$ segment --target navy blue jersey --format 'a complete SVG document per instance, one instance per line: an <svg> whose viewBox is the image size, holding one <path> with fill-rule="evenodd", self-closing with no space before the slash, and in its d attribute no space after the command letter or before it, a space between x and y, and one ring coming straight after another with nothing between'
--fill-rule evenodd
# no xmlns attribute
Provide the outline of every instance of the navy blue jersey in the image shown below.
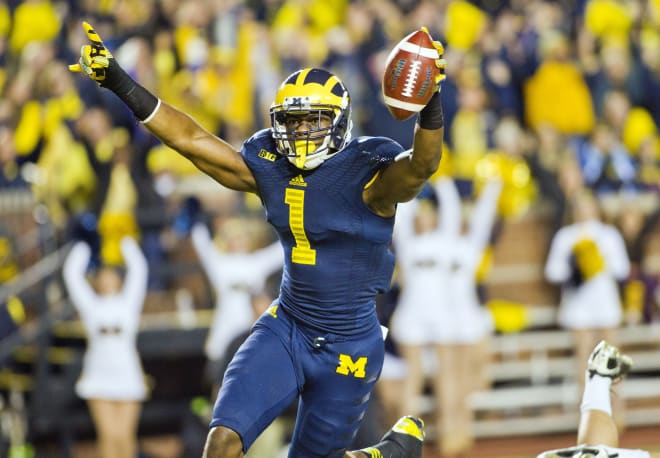
<svg viewBox="0 0 660 458"><path fill-rule="evenodd" d="M383 218L373 213L363 202L362 194L364 187L380 167L391 162L403 149L398 143L383 137L360 137L353 140L340 152L328 159L317 169L305 171L296 168L284 157L276 153L276 146L269 129L258 132L243 144L242 155L255 178L268 221L276 230L284 248L285 262L280 291L279 304L298 321L317 329L343 334L353 334L372 324L375 316L375 295L388 290L394 265L394 258L389 249L395 217Z"/></svg>

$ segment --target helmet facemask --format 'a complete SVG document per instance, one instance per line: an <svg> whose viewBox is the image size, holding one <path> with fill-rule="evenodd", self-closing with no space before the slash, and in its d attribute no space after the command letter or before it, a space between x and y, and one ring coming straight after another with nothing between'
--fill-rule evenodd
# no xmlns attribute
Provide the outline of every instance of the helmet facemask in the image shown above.
<svg viewBox="0 0 660 458"><path fill-rule="evenodd" d="M342 92L340 97L333 93L324 94L325 87L315 83L309 83L300 85L288 83L292 77L279 90L276 99L277 103L272 104L270 111L273 137L276 141L278 153L283 155L297 168L304 170L311 170L322 164L326 159L342 149L350 139L350 100L347 92L339 81ZM323 72L338 81L336 77L322 70L315 69L310 71ZM323 103L327 101L334 103Z"/></svg>

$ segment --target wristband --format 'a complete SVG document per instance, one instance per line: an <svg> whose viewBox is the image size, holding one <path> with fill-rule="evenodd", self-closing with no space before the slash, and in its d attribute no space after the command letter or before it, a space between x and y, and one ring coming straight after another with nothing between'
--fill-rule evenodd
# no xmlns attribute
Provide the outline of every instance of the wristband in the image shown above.
<svg viewBox="0 0 660 458"><path fill-rule="evenodd" d="M144 121L154 113L159 104L159 99L142 86L137 83L117 64L115 58L110 58L106 72L106 76L105 80L101 82L101 86L114 92L131 110L140 121Z"/></svg>
<svg viewBox="0 0 660 458"><path fill-rule="evenodd" d="M419 113L417 123L421 128L431 130L436 130L444 127L444 118L441 101L440 93L439 89L431 98L428 103Z"/></svg>

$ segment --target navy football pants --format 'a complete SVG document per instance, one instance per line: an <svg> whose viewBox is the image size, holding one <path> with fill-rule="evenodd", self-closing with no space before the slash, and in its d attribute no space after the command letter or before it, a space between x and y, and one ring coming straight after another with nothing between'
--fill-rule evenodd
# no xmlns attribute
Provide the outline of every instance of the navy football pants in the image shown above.
<svg viewBox="0 0 660 458"><path fill-rule="evenodd" d="M383 365L384 347L381 329L375 317L373 325L356 336L341 336L321 333L304 327L295 321L280 307L271 307L255 324L249 337L239 349L228 368L214 408L211 427L222 425L240 434L245 452L261 432L300 395L296 424L289 456L295 458L318 457L341 457L355 436L365 413L370 396Z"/></svg>

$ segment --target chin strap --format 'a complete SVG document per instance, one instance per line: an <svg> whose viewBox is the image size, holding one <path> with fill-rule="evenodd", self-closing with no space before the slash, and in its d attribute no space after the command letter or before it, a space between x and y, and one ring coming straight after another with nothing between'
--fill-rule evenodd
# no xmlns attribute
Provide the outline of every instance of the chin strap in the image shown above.
<svg viewBox="0 0 660 458"><path fill-rule="evenodd" d="M314 152L316 149L316 145L308 140L297 140L295 143L295 150L296 154L295 161L295 166L300 169L303 169L307 158L307 155Z"/></svg>

